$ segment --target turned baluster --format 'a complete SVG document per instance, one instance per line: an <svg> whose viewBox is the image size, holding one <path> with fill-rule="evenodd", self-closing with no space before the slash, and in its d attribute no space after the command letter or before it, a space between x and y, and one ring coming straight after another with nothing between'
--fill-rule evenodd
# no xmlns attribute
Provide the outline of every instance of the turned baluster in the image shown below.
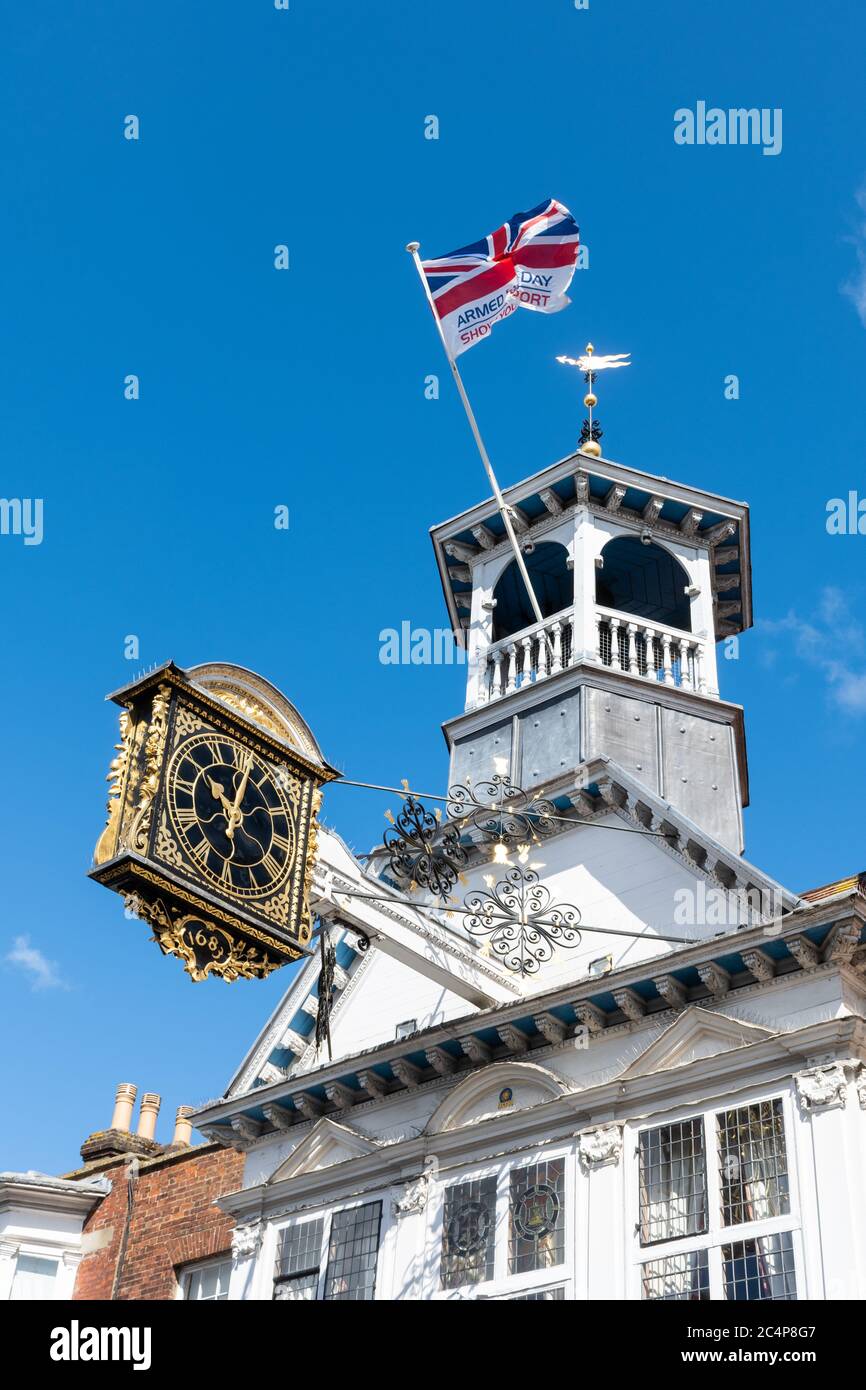
<svg viewBox="0 0 866 1390"><path fill-rule="evenodd" d="M551 674L559 672L562 668L562 628L560 622L555 622L551 627L552 643Z"/></svg>
<svg viewBox="0 0 866 1390"><path fill-rule="evenodd" d="M670 663L670 636L669 632L662 632L662 668L664 675L664 684L669 685L675 685L673 669Z"/></svg>
<svg viewBox="0 0 866 1390"><path fill-rule="evenodd" d="M637 624L627 624L627 669L631 672L637 671L637 653L636 642Z"/></svg>
<svg viewBox="0 0 866 1390"><path fill-rule="evenodd" d="M500 698L502 694L502 674L501 670L503 657L503 650L497 649L493 654L493 672L491 692L491 698L496 699Z"/></svg>
<svg viewBox="0 0 866 1390"><path fill-rule="evenodd" d="M621 669L622 665L620 656L619 641L619 629L621 625L619 619L613 618L610 621L611 637L611 659L610 664L613 669Z"/></svg>

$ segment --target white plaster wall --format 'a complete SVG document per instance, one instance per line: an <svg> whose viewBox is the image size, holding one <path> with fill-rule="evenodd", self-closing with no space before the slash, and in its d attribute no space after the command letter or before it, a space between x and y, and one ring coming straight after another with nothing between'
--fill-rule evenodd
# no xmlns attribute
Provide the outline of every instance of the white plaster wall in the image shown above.
<svg viewBox="0 0 866 1390"><path fill-rule="evenodd" d="M59 1261L54 1294L54 1300L71 1298L77 1265L80 1259L83 1218L79 1216L34 1209L22 1206L0 1213L0 1303L9 1299L12 1286L18 1253Z"/></svg>
<svg viewBox="0 0 866 1390"><path fill-rule="evenodd" d="M623 833L622 822L614 814L533 847L526 864L540 866L538 873L551 894L551 903L568 903L579 908L585 927L580 945L571 949L556 949L551 960L523 982L529 993L543 992L570 980L586 980L589 963L610 953L615 968L667 953L675 947L656 938L659 931L685 939L704 939L722 930L717 926L679 925L674 920L678 889L696 894L700 877L645 835ZM508 866L489 864L468 874L469 888L460 888L463 894L474 888L485 890L484 876L492 875L497 882L506 874ZM605 928L640 933L638 940L606 934ZM484 938L468 938L481 946Z"/></svg>
<svg viewBox="0 0 866 1390"><path fill-rule="evenodd" d="M781 1095L784 1105L791 1198L790 1213L766 1220L762 1231L793 1230L799 1299L860 1299L866 1298L866 1201L861 1180L866 1160L866 1116L856 1082L860 1075L855 1064L841 1100L811 1107L802 1105L794 1074L814 1064L791 1059L791 1071L779 1076L780 1054L742 1075L711 1063L712 1057L726 1046L719 1041L689 1063L660 1071L657 1095L651 1087L604 1114L587 1116L575 1100L574 1131L554 1141L555 1150L569 1153L568 1182L570 1212L566 1264L555 1276L566 1281L567 1297L614 1300L640 1298L640 1250L635 1236L638 1184L636 1149L640 1127L703 1113L711 1120L716 1111ZM395 1223L391 1218L390 1191L382 1188L386 1209L376 1299L454 1297L437 1289L443 1188L448 1183L491 1170L499 1163L528 1163L536 1144L540 1157L551 1142L546 1107L539 1106L534 1128L503 1147L492 1131L482 1150L471 1152L474 1125L466 1126L467 1155L461 1168L461 1149L450 1149L446 1170L432 1183L426 1208ZM864 993L834 971L800 974L706 1008L783 1032L852 1011L863 1012ZM570 1081L576 1091L616 1077L678 1019L669 1012L640 1024L613 1029L583 1050L568 1044L546 1050L537 1061ZM464 1077L443 1079L387 1101L365 1103L340 1119L390 1146L420 1134L452 1088L466 1084ZM578 1162L578 1132L590 1125L623 1123L622 1151L615 1161L596 1166ZM244 1186L253 1186L269 1177L311 1127L305 1124L298 1133L258 1146L248 1154ZM269 1297L273 1255L265 1252L256 1291L232 1296ZM352 1162L344 1163L347 1200L353 1192ZM714 1248L727 1237L716 1221L710 1243ZM710 1202L718 1203L715 1178L710 1174ZM515 1291L507 1279L492 1295ZM367 1175L364 1190L375 1191L376 1179ZM673 1091L672 1076L682 1078Z"/></svg>
<svg viewBox="0 0 866 1390"><path fill-rule="evenodd" d="M366 1048L395 1039L398 1024L415 1018L419 1030L474 1011L469 1003L403 963L381 952L375 952L356 990L347 1000L332 1023L332 1049L334 1058L352 1055Z"/></svg>

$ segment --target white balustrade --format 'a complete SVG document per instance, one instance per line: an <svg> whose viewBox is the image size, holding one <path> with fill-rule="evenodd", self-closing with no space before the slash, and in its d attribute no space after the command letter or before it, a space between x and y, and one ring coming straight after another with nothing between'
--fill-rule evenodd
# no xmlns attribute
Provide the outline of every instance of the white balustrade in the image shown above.
<svg viewBox="0 0 866 1390"><path fill-rule="evenodd" d="M486 666L481 684L480 703L494 701L513 691L545 679L565 669L572 664L574 622L572 611L566 611L491 645L486 652Z"/></svg>
<svg viewBox="0 0 866 1390"><path fill-rule="evenodd" d="M613 610L596 606L596 660L602 665L656 682L702 693L707 691L704 669L704 644L702 638L642 619L640 623L627 621L624 615Z"/></svg>
<svg viewBox="0 0 866 1390"><path fill-rule="evenodd" d="M643 619L637 620L624 613L595 606L595 662L606 667L653 682L706 694L707 690L703 638ZM567 669L573 664L575 651L574 613L567 610L490 645L482 659L483 671L478 698L478 704L488 703Z"/></svg>

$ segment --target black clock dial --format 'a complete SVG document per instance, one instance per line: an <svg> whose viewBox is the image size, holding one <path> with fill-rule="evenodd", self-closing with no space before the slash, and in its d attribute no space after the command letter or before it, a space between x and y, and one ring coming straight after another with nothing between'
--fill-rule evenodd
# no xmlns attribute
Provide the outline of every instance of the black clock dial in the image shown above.
<svg viewBox="0 0 866 1390"><path fill-rule="evenodd" d="M167 775L169 810L174 829L195 870L215 886L233 897L252 898L272 893L287 877L294 861L295 839L291 805L278 777L263 759L234 739L213 734L197 734L185 741L173 756Z"/></svg>

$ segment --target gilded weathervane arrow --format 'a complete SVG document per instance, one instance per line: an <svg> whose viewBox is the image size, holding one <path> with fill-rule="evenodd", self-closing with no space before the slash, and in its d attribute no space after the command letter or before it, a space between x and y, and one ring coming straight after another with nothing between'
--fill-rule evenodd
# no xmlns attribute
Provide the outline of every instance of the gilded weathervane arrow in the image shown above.
<svg viewBox="0 0 866 1390"><path fill-rule="evenodd" d="M556 360L561 363L578 367L583 373L588 389L583 401L588 411L588 416L583 422L578 447L584 453L598 458L602 452L599 441L603 433L599 423L593 419L593 409L597 403L597 397L593 389L598 371L632 365L628 359L631 353L605 354L595 355L593 344L588 342L584 354L577 359L567 356L558 356Z"/></svg>

